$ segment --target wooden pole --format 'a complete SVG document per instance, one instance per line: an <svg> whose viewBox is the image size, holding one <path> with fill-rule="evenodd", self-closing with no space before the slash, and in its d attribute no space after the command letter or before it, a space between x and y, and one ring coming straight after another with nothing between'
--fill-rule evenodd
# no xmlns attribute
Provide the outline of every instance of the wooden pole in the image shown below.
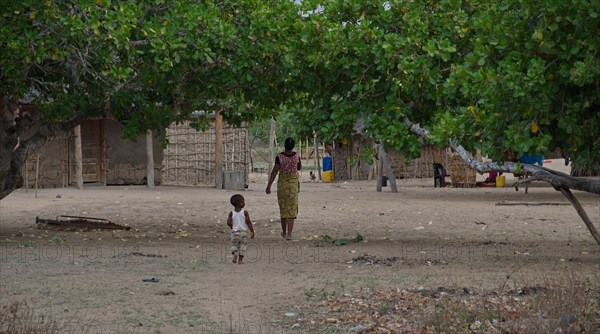
<svg viewBox="0 0 600 334"><path fill-rule="evenodd" d="M316 168L317 166L317 173L319 177L319 181L322 181L321 169L318 152L318 145L317 136L315 130L313 130L313 141L315 153L314 157L315 163Z"/></svg>
<svg viewBox="0 0 600 334"><path fill-rule="evenodd" d="M222 116L218 110L215 116L215 185L217 189L223 189L223 120Z"/></svg>
<svg viewBox="0 0 600 334"><path fill-rule="evenodd" d="M25 180L25 192L27 192L28 188L28 182L29 178L28 167L27 159L25 159L25 171L24 176Z"/></svg>
<svg viewBox="0 0 600 334"><path fill-rule="evenodd" d="M83 173L82 150L81 126L79 125L74 128L75 142L75 150L74 154L75 166L75 181L77 189L83 189Z"/></svg>
<svg viewBox="0 0 600 334"><path fill-rule="evenodd" d="M147 130L146 135L146 146L147 168L147 185L150 189L154 189L154 166L153 149L153 145L152 130Z"/></svg>
<svg viewBox="0 0 600 334"><path fill-rule="evenodd" d="M376 160L374 160L372 165L369 167L368 178L369 182L371 180L373 180L374 173L376 164Z"/></svg>
<svg viewBox="0 0 600 334"><path fill-rule="evenodd" d="M37 198L38 183L39 173L39 155L37 155L36 169L35 178L35 198Z"/></svg>
<svg viewBox="0 0 600 334"><path fill-rule="evenodd" d="M298 142L299 146L298 151L300 159L301 161L302 159L302 140L299 140Z"/></svg>
<svg viewBox="0 0 600 334"><path fill-rule="evenodd" d="M377 189L376 187L377 192L381 192L382 190L382 182L383 172L382 151L382 144L378 144L378 156L377 169L378 173L377 178Z"/></svg>
<svg viewBox="0 0 600 334"><path fill-rule="evenodd" d="M63 188L67 186L68 184L68 177L69 171L68 167L69 155L69 143L68 139L65 139L64 143L64 145L65 143L63 160L61 162L62 185Z"/></svg>
<svg viewBox="0 0 600 334"><path fill-rule="evenodd" d="M107 151L107 147L106 140L103 135L102 144L101 162L102 170L101 172L102 176L102 182L104 186L107 186L108 170Z"/></svg>
<svg viewBox="0 0 600 334"><path fill-rule="evenodd" d="M275 142L275 134L276 122L274 118L272 117L270 121L270 125L269 146L269 156L267 178L270 177L270 174L273 168L275 156L274 150L275 150L274 144Z"/></svg>

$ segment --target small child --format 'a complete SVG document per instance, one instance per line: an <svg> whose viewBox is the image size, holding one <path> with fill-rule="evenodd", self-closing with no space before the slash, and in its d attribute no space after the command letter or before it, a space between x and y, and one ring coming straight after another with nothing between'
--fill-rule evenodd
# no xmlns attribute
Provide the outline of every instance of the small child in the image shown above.
<svg viewBox="0 0 600 334"><path fill-rule="evenodd" d="M245 201L243 196L239 194L236 194L231 197L230 202L234 207L235 209L230 212L227 221L227 225L232 229L231 238L231 249L233 257L233 263L243 264L243 258L245 254L247 246L247 230L249 229L251 233L251 239L254 239L254 230L250 218L249 213L243 209L245 206Z"/></svg>

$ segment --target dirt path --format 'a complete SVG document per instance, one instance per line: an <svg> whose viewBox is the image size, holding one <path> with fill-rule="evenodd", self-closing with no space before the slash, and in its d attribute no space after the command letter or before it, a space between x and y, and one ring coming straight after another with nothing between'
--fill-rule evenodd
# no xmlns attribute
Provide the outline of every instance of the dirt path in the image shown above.
<svg viewBox="0 0 600 334"><path fill-rule="evenodd" d="M311 297L350 293L357 289L467 288L475 291L535 285L551 276L573 273L597 281L600 268L600 250L571 206L495 206L501 200L566 202L559 193L548 187L531 187L528 194L510 188L432 189L429 180L401 181L398 194L375 192L373 182L301 183L300 216L295 227L295 241L287 242L280 238L276 195L265 195L263 181L259 180L243 193L257 231L257 238L251 241L246 265L232 265L227 243L229 234L225 221L232 192L205 188L161 187L151 190L144 187L88 187L82 191L70 188L40 190L37 199L32 191L17 191L0 202L0 254L1 306L25 301L33 313L54 319L70 329L110 332L167 333L268 332L272 329L289 330L295 320L308 312L304 307ZM99 217L130 226L130 231L63 232L35 229L35 217L52 218L60 215ZM577 193L590 218L600 226L600 196ZM159 278L159 283L144 283L142 278ZM331 240L342 239L343 245L334 246Z"/></svg>

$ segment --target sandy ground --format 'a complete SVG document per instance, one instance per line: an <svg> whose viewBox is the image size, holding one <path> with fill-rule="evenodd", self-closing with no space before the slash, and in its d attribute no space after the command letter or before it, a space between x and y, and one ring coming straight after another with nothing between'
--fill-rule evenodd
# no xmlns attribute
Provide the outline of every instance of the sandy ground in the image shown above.
<svg viewBox="0 0 600 334"><path fill-rule="evenodd" d="M300 197L300 214L295 226L293 241L283 241L280 236L276 195L264 193L266 175L253 175L249 188L244 193L247 207L256 226L257 237L251 240L245 265L233 265L228 248L229 230L225 223L232 192L208 188L123 186L115 187L87 186L82 190L71 188L39 190L37 199L32 191L18 190L0 202L0 306L6 306L16 302L27 303L35 315L60 322L67 332L120 333L282 333L293 332L289 318L303 313L308 297L314 294L349 293L356 289L411 289L444 287L475 290L495 290L542 284L549 277L574 274L598 282L600 267L600 249L572 207L560 205L534 206L497 206L499 201L566 202L561 194L542 184L531 185L528 195L513 188L433 189L433 180L399 180L399 193L391 193L389 187L379 194L373 181L323 183L307 182L308 173L303 173ZM60 215L99 217L132 227L129 231L72 232L36 229L35 217L54 218ZM600 229L600 196L575 191L591 219ZM352 260L365 255L397 259L390 265L371 265ZM324 242L324 234L333 239L348 239L348 244L337 246ZM146 278L158 278L158 283L142 282ZM359 242L351 240L359 234L365 239Z"/></svg>

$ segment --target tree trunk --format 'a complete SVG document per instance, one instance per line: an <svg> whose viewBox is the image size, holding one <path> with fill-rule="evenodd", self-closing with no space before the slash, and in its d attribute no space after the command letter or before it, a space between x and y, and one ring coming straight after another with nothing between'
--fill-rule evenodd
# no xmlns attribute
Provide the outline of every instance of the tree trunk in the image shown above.
<svg viewBox="0 0 600 334"><path fill-rule="evenodd" d="M347 172L348 168L348 160L349 150L352 146L342 144L341 141L337 141L334 143L335 147L335 156L333 157L334 173L334 178L337 180L349 180L350 178Z"/></svg>
<svg viewBox="0 0 600 334"><path fill-rule="evenodd" d="M393 193L397 193L397 189L396 178L391 167L391 165L387 156L387 154L383 146L383 144L380 144L379 149L380 151L381 163L385 168L388 179L390 181L391 189Z"/></svg>
<svg viewBox="0 0 600 334"><path fill-rule="evenodd" d="M51 123L36 116L28 115L20 115L18 107L17 98L9 95L3 95L0 102L0 200L4 198L17 189L23 186L23 167L27 158L33 154L40 148L50 141L59 138L66 138L73 127L80 123L85 119L81 115L77 114L73 118L65 120L58 124ZM28 137L21 135L26 131L33 134Z"/></svg>
<svg viewBox="0 0 600 334"><path fill-rule="evenodd" d="M19 140L15 119L18 113L16 98L12 96L4 95L0 101L0 188L0 199L4 198L14 190L20 188L23 182L22 175L15 175L14 170L11 173L12 156L14 151L18 144Z"/></svg>

